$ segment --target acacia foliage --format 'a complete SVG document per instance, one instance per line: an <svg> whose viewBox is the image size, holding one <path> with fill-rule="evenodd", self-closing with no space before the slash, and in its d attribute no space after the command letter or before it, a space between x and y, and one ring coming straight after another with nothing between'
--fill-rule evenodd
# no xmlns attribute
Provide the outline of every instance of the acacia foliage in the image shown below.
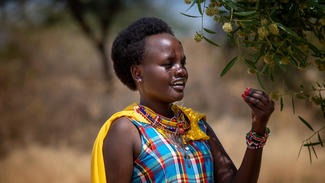
<svg viewBox="0 0 325 183"><path fill-rule="evenodd" d="M287 72L287 68L294 68L301 71L309 67L315 67L320 73L325 71L325 0L185 0L184 2L190 5L188 9L197 8L199 16L191 15L186 12L180 14L193 18L200 18L202 21L201 29L196 32L194 36L194 41L198 41L204 40L213 45L219 48L219 44L213 40L208 38L210 34L216 34L216 31L208 29L203 24L206 17L213 17L214 23L222 25L222 29L226 32L230 42L231 42L239 48L239 54L229 61L222 71L220 75L224 76L238 60L243 61L247 66L248 73L255 75L261 87L265 90L264 80L275 81L275 76L282 72ZM279 101L281 111L283 110L284 96L290 97L292 110L295 114L295 99L302 99L312 103L318 106L325 120L325 99L324 95L325 87L325 80L320 81L315 81L309 86L300 85L299 90L292 92L286 91L282 93L273 91L269 94L273 99ZM308 148L311 161L311 151L317 156L314 146L323 146L323 140L320 133L325 127L315 130L310 123L298 114L298 119L308 128L312 131L311 136L303 141L302 145Z"/></svg>

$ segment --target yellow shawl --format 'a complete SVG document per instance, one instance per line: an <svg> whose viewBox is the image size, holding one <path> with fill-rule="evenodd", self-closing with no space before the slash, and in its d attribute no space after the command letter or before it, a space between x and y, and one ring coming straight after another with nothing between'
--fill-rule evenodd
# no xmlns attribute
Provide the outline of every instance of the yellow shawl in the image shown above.
<svg viewBox="0 0 325 183"><path fill-rule="evenodd" d="M105 172L104 161L102 152L103 142L107 134L111 124L118 118L123 117L130 117L137 121L145 123L150 123L133 109L138 104L134 103L134 104L128 106L122 111L116 113L109 118L104 124L101 128L96 139L92 150L91 165L91 183L106 183L106 177ZM202 119L206 120L206 115L198 113L188 108L176 106L180 108L189 119L191 123L190 129L187 133L187 138L190 140L207 140L210 138L198 127L198 121Z"/></svg>

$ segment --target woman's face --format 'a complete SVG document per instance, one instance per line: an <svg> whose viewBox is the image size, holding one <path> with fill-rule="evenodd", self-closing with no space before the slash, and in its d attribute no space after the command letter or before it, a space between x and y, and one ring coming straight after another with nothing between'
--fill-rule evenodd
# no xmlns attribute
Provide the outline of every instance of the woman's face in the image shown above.
<svg viewBox="0 0 325 183"><path fill-rule="evenodd" d="M145 97L146 100L155 100L156 102L171 103L182 99L184 94L185 85L188 77L187 71L185 67L185 57L182 45L175 37L171 35L166 33L161 33L163 34L158 34L147 37L145 41L145 50L144 57L142 62L139 66L141 71L141 77L142 81L138 88L142 97Z"/></svg>

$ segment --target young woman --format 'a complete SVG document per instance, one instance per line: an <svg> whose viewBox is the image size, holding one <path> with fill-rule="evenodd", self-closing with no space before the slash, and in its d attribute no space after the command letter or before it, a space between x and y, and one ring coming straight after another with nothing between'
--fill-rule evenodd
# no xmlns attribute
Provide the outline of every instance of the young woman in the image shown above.
<svg viewBox="0 0 325 183"><path fill-rule="evenodd" d="M112 57L115 72L120 80L130 89L138 92L140 96L140 101L127 107L122 111L115 114L104 124L98 135L93 148L91 169L92 183L103 183L154 182L186 182L190 183L205 182L235 182L246 183L257 182L260 166L263 147L270 131L266 127L269 118L274 109L274 103L263 91L247 88L242 96L244 100L251 109L252 117L252 128L246 137L247 149L241 165L238 171L228 156L212 129L208 124L204 115L187 108L182 107L172 104L183 98L188 75L186 68L186 59L181 42L177 40L168 25L160 19L154 18L142 18L131 24L116 37L112 49Z"/></svg>

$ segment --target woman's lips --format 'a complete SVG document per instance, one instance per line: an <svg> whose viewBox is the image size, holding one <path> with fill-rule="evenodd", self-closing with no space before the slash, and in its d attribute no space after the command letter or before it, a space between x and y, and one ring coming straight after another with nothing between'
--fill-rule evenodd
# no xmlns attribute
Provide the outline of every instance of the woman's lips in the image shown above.
<svg viewBox="0 0 325 183"><path fill-rule="evenodd" d="M170 86L177 91L182 92L185 88L185 82L183 81L177 81L179 82L175 82L175 83Z"/></svg>

